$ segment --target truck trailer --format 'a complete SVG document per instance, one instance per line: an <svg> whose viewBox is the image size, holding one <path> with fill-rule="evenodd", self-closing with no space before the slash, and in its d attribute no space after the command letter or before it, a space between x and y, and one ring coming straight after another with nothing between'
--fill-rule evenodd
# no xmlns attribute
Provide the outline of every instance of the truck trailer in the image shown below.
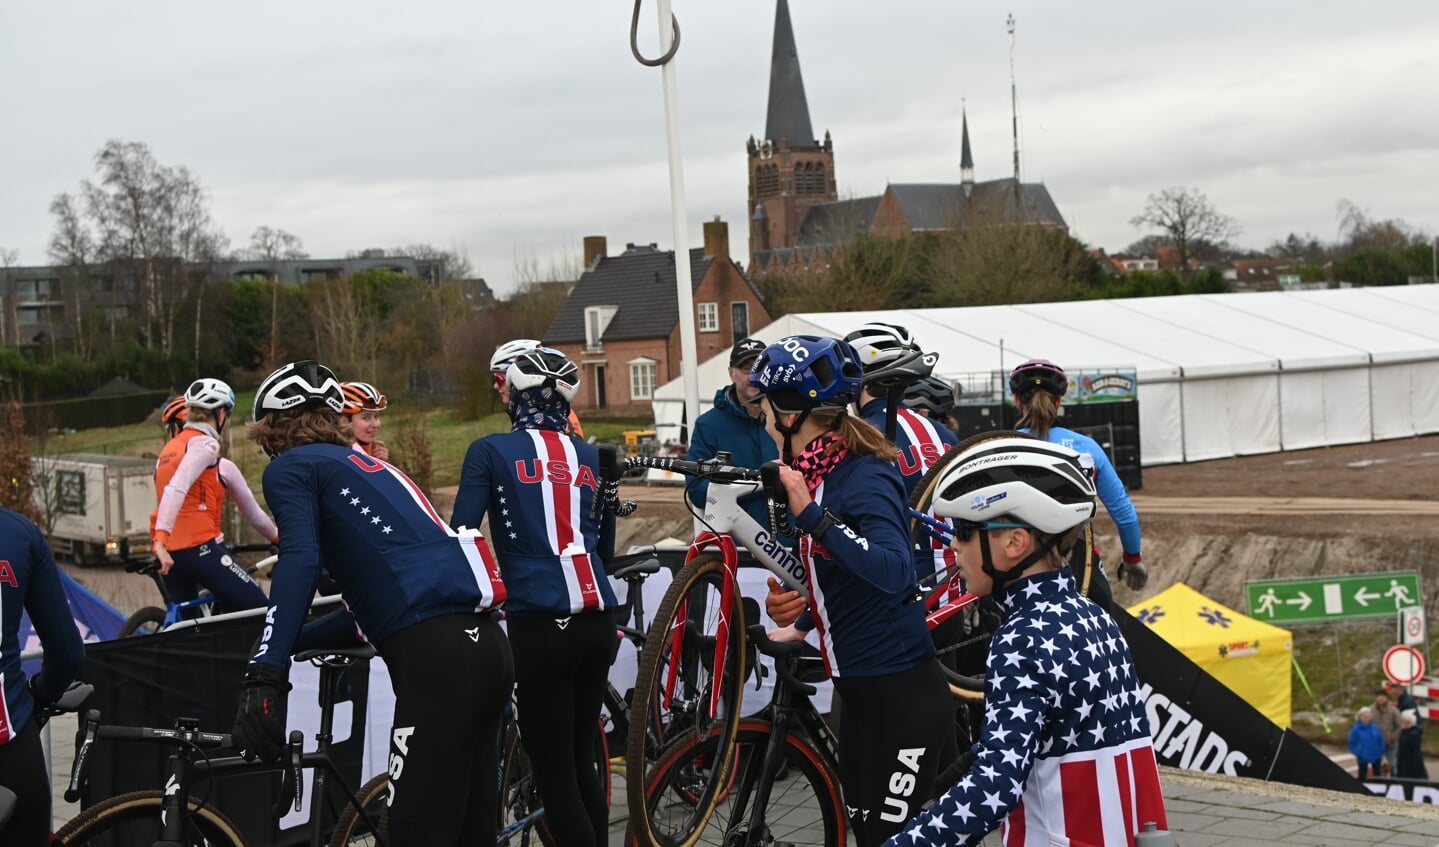
<svg viewBox="0 0 1439 847"><path fill-rule="evenodd" d="M155 459L83 453L69 453L35 457L34 503L43 516L42 528L49 527L48 539L54 553L80 565L122 562L150 554L149 516L156 505L154 482Z"/></svg>

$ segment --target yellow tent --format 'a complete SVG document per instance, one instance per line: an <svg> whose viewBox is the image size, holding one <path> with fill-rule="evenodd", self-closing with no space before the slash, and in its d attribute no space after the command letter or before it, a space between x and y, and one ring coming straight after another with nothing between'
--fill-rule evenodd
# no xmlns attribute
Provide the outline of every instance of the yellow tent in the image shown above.
<svg viewBox="0 0 1439 847"><path fill-rule="evenodd" d="M1291 720L1291 678L1292 634L1287 630L1254 619L1221 605L1180 582L1143 603L1130 607L1128 611L1281 728L1288 728Z"/></svg>

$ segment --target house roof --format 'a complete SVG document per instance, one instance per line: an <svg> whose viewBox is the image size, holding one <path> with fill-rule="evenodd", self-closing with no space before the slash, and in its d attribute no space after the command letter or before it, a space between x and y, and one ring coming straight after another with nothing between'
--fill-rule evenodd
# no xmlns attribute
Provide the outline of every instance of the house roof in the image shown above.
<svg viewBox="0 0 1439 847"><path fill-rule="evenodd" d="M913 231L949 229L966 222L968 217L994 210L1007 223L1029 222L1057 226L1067 226L1045 185L1036 183L1020 184L1019 206L1015 203L1014 180L1009 178L973 183L971 195L965 196L963 184L891 184L887 190L899 205Z"/></svg>
<svg viewBox="0 0 1439 847"><path fill-rule="evenodd" d="M585 309L590 306L614 306L617 310L602 336L608 341L667 337L679 321L678 300L675 287L675 263L673 251L662 251L650 246L632 246L620 255L601 258L594 267L583 274L557 313L543 337L547 344L585 343ZM689 250L692 291L697 288L716 259L704 255L703 247Z"/></svg>

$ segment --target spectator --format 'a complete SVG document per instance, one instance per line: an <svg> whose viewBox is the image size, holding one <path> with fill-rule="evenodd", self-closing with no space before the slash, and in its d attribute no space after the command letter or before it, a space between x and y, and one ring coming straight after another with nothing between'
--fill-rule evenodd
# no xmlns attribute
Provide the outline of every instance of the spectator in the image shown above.
<svg viewBox="0 0 1439 847"><path fill-rule="evenodd" d="M1390 775L1394 770L1397 759L1397 747L1400 730L1399 710L1391 704L1387 694L1382 690L1377 693L1373 711L1373 723L1379 727L1384 739L1384 760L1381 767L1382 775Z"/></svg>
<svg viewBox="0 0 1439 847"><path fill-rule="evenodd" d="M749 384L749 369L767 346L755 338L745 338L734 344L730 355L728 373L731 381L716 392L712 408L697 417L687 454L688 461L712 460L720 450L731 453L732 463L740 467L757 468L780 455L768 432L760 408L758 390ZM769 523L767 504L763 491L756 491L740 498L740 503L755 521L767 530ZM709 482L698 478L686 490L691 502L702 508L706 500ZM791 540L783 538L787 546L794 546Z"/></svg>
<svg viewBox="0 0 1439 847"><path fill-rule="evenodd" d="M1379 776L1379 767L1384 755L1384 740L1382 731L1373 723L1373 710L1366 706L1358 711L1357 720L1350 732L1348 745L1357 762L1357 777L1362 780L1370 776Z"/></svg>
<svg viewBox="0 0 1439 847"><path fill-rule="evenodd" d="M1383 687L1390 699L1399 710L1401 714L1406 710L1415 712L1417 725L1422 729L1424 722L1424 717L1420 711L1414 697L1410 694L1405 686L1395 684L1386 680Z"/></svg>
<svg viewBox="0 0 1439 847"><path fill-rule="evenodd" d="M1429 780L1422 750L1422 728L1417 725L1417 713L1413 710L1401 710L1400 715L1401 729L1398 742L1397 759L1394 776L1403 779Z"/></svg>

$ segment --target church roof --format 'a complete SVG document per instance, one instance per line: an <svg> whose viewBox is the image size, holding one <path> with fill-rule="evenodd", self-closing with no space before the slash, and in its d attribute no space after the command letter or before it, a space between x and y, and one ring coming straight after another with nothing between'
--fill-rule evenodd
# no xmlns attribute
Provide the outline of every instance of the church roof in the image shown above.
<svg viewBox="0 0 1439 847"><path fill-rule="evenodd" d="M962 184L891 184L886 191L894 197L912 231L945 230L964 225L969 219L980 216L991 220L996 217L1006 223L1031 223L1063 227L1067 226L1045 185L1037 183L1020 184L1019 203L1016 203L1013 178L1003 178L974 184L968 197Z"/></svg>
<svg viewBox="0 0 1439 847"><path fill-rule="evenodd" d="M881 196L871 196L823 203L811 206L801 224L797 239L798 243L813 245L845 242L857 234L870 230Z"/></svg>
<svg viewBox="0 0 1439 847"><path fill-rule="evenodd" d="M791 148L814 146L817 142L812 128L787 0L777 0L772 56L769 96L765 137L777 146L785 139Z"/></svg>

